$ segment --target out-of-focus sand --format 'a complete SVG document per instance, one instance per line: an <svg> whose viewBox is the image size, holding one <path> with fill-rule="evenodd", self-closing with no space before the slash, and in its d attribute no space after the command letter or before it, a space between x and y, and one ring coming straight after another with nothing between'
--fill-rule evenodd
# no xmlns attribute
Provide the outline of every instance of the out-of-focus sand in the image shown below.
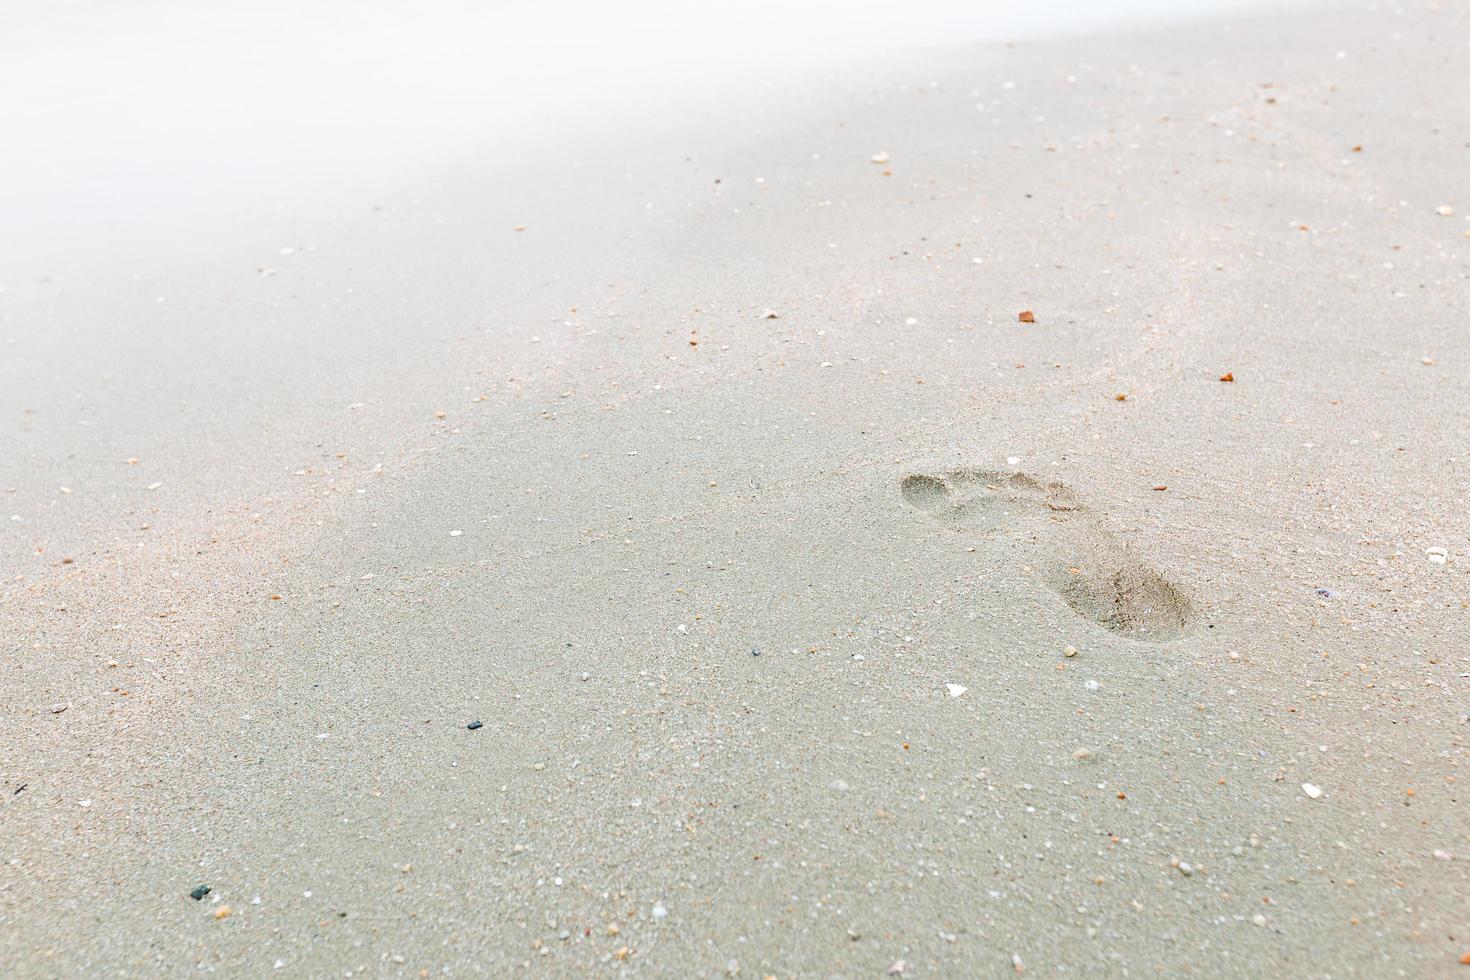
<svg viewBox="0 0 1470 980"><path fill-rule="evenodd" d="M502 975L523 965L554 975L988 976L1010 974L1452 976L1470 944L1470 825L1463 800L1470 623L1470 309L1470 17L1463 6L1414 4L1171 28L1165 32L938 48L769 86L743 107L615 148L562 132L536 149L470 148L420 182L396 177L317 212L262 213L154 260L5 281L0 305L0 500L4 579L0 621L0 971L7 975Z"/></svg>

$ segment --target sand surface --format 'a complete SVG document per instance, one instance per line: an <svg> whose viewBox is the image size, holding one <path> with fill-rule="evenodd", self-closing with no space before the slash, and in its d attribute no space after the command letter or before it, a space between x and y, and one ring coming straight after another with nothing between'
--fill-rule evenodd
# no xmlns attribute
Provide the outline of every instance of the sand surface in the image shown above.
<svg viewBox="0 0 1470 980"><path fill-rule="evenodd" d="M384 171L316 195L317 207L261 208L138 248L99 232L74 266L58 248L10 245L0 314L0 975L495 976L1008 976L1458 976L1470 941L1470 820L1464 799L1470 655L1470 9L1456 2L1224 16L1155 31L939 44L762 81L717 113L652 121L637 141L552 126L533 146L475 139L409 176Z"/></svg>

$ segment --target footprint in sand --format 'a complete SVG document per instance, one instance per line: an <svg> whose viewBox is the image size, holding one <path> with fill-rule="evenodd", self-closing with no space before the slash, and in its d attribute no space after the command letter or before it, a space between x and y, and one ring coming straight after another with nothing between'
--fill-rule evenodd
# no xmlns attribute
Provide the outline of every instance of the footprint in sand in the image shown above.
<svg viewBox="0 0 1470 980"><path fill-rule="evenodd" d="M1196 615L1188 596L1106 532L1069 487L1057 482L1043 482L1020 472L960 469L936 474L911 474L900 482L904 501L939 521L964 531L999 531L1035 553L1030 562L1041 570L1043 580L1074 612L1122 635L1139 640L1166 641L1182 637Z"/></svg>

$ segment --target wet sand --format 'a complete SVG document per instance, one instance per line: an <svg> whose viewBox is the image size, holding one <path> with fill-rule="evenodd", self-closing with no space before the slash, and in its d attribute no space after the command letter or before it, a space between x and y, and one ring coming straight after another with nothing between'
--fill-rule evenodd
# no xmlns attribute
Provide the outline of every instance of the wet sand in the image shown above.
<svg viewBox="0 0 1470 980"><path fill-rule="evenodd" d="M939 47L775 85L739 110L592 153L571 134L525 154L471 148L420 182L395 178L323 211L291 211L148 259L6 280L0 298L3 544L0 971L8 975L448 975L853 976L1160 975L1454 976L1470 944L1470 826L1461 801L1470 661L1470 394L1467 10L1415 5L1237 18L1152 32Z"/></svg>

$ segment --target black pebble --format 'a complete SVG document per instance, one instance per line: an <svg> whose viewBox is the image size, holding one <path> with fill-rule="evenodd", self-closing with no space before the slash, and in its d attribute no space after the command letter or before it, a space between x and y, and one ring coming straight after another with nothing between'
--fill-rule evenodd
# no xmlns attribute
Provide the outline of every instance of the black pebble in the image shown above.
<svg viewBox="0 0 1470 980"><path fill-rule="evenodd" d="M200 885L191 891L189 894L192 899L197 901L201 900L212 891L211 887L207 885Z"/></svg>
<svg viewBox="0 0 1470 980"><path fill-rule="evenodd" d="M466 726L470 730L475 730L481 728L483 725L482 721L476 720L471 722Z"/></svg>

